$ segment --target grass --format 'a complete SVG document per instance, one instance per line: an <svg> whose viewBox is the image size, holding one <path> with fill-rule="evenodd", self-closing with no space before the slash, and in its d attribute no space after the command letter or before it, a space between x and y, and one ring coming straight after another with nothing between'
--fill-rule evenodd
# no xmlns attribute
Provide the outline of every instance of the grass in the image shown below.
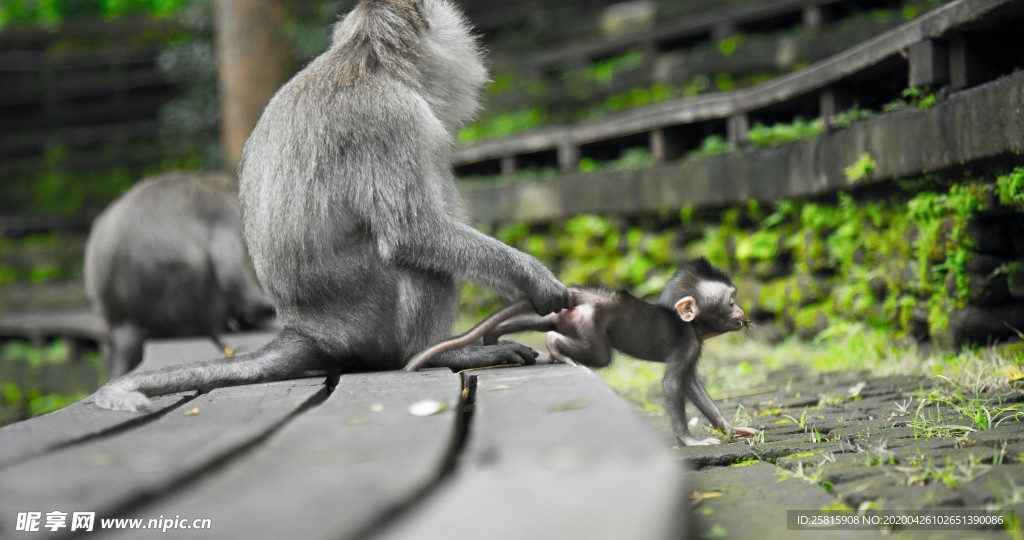
<svg viewBox="0 0 1024 540"><path fill-rule="evenodd" d="M810 374L833 372L868 372L874 377L901 375L933 375L940 386L940 392L924 398L933 405L922 409L921 429L937 429L945 424L973 429L987 429L1006 419L1024 417L1024 409L1019 405L987 404L981 394L1010 389L1018 382L1019 365L1024 361L1024 354L1008 355L993 347L959 352L924 352L913 345L893 340L891 334L857 323L835 324L827 334L812 342L790 338L777 345L764 344L737 332L708 341L698 370L712 398L761 386L770 372L795 365ZM598 370L598 375L620 394L657 414L663 414L661 384L664 368L661 364L640 361L618 356L609 368ZM935 403L944 404L959 418L955 424L949 424L949 413L937 418L933 412ZM786 418L790 422L806 425L806 413L799 418Z"/></svg>
<svg viewBox="0 0 1024 540"><path fill-rule="evenodd" d="M1024 415L1024 404L1003 404L1001 398L992 399L987 396L988 385L982 382L982 374L978 373L976 380L970 385L955 381L943 375L935 375L934 378L939 384L928 392L919 392L919 404L911 424L914 429L914 438L951 437L966 437L974 432L992 429L1008 419L1019 421Z"/></svg>

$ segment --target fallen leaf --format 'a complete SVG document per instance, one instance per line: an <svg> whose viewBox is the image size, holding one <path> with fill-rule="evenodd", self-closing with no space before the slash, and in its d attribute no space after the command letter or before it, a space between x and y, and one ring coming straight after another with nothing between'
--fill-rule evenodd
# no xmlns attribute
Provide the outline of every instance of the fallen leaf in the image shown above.
<svg viewBox="0 0 1024 540"><path fill-rule="evenodd" d="M447 404L444 402L427 399L413 403L409 408L409 413L415 416L423 417L433 415L445 410Z"/></svg>
<svg viewBox="0 0 1024 540"><path fill-rule="evenodd" d="M184 413L184 416L195 416L199 414L199 409L197 408L192 408Z"/></svg>

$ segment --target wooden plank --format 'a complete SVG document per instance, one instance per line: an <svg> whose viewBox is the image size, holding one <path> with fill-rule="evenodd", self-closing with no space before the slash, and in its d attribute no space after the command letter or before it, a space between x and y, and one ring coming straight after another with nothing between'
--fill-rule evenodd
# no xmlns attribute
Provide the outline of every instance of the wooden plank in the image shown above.
<svg viewBox="0 0 1024 540"><path fill-rule="evenodd" d="M207 338L191 338L187 339L172 339L148 340L144 343L143 360L132 372L136 373L149 372L184 363L216 359L224 357L223 351L211 340Z"/></svg>
<svg viewBox="0 0 1024 540"><path fill-rule="evenodd" d="M708 34L718 27L742 25L776 17L790 13L802 12L807 5L826 5L851 1L849 0L778 0L773 2L760 2L754 5L737 8L728 8L723 11L706 14L699 14L656 27L653 31L611 38L605 37L588 43L572 45L552 52L539 54L528 62L532 69L542 71L567 63L571 59L593 59L613 56L629 49L642 46L647 42L662 43Z"/></svg>
<svg viewBox="0 0 1024 540"><path fill-rule="evenodd" d="M251 332L249 333L228 334L218 337L221 344L231 347L236 355L253 352L264 346L271 341L277 336L278 332Z"/></svg>
<svg viewBox="0 0 1024 540"><path fill-rule="evenodd" d="M439 477L459 432L461 378L447 370L429 370L419 373L390 372L341 376L338 386L325 403L293 420L256 450L215 475L209 476L171 497L137 509L130 516L144 518L166 515L212 518L217 538L274 538L331 539L365 537L368 530L419 495ZM409 405L429 398L448 404L439 414L422 417L411 415ZM169 531L160 538L194 538L197 531ZM136 537L127 531L122 538Z"/></svg>
<svg viewBox="0 0 1024 540"><path fill-rule="evenodd" d="M899 56L913 45L940 35L954 28L970 25L1000 9L1018 9L1013 0L956 0L925 15L838 54L795 72L781 76L751 88L672 100L625 111L602 118L569 126L551 126L476 144L457 150L454 162L458 166L504 157L554 149L562 145L580 145L651 131L662 127L722 119L786 102L823 89ZM957 73L954 63L953 76Z"/></svg>
<svg viewBox="0 0 1024 540"><path fill-rule="evenodd" d="M18 512L41 511L96 511L97 518L110 517L148 497L157 495L244 449L266 435L325 391L321 378L315 378L217 389L192 401L182 408L186 410L198 409L198 414L185 416L181 410L174 410L156 420L129 431L83 443L39 457L0 471L0 521L8 521ZM0 523L0 533L13 530L13 523ZM278 520L282 514L273 513Z"/></svg>
<svg viewBox="0 0 1024 540"><path fill-rule="evenodd" d="M621 398L617 396L589 370L550 364L523 368L478 371L473 415L469 429L468 445L461 456L455 476L382 536L388 539L436 538L461 539L585 538L589 539L678 538L685 536L684 520L689 508L683 466Z"/></svg>
<svg viewBox="0 0 1024 540"><path fill-rule="evenodd" d="M0 428L0 468L4 468L61 447L145 422L149 419L149 415L99 409L92 403L90 397L86 399L45 415ZM136 371L149 371L178 363L219 358L224 354L209 339L147 342L144 353L144 359ZM153 399L154 410L151 414L160 414L195 396L193 391Z"/></svg>
<svg viewBox="0 0 1024 540"><path fill-rule="evenodd" d="M106 340L107 326L101 317L88 309L51 312L7 314L0 315L0 336L15 338L29 338L38 337L52 338L57 337L82 338L94 341Z"/></svg>
<svg viewBox="0 0 1024 540"><path fill-rule="evenodd" d="M90 402L84 400L53 412L0 428L0 469L73 443L146 421L147 416L129 412L101 410ZM194 392L158 397L152 400L155 415L178 405L184 400L194 396Z"/></svg>

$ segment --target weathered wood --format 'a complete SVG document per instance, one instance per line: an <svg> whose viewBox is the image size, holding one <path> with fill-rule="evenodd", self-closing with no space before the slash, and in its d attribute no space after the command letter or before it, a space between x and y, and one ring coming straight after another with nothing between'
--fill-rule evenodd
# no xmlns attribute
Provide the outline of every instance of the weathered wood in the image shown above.
<svg viewBox="0 0 1024 540"><path fill-rule="evenodd" d="M814 31L821 30L827 21L826 14L822 5L813 3L807 3L803 9L802 18L803 26L809 30Z"/></svg>
<svg viewBox="0 0 1024 540"><path fill-rule="evenodd" d="M750 121L748 115L744 114L737 114L728 118L727 125L727 138L730 144L736 147L746 144L749 140Z"/></svg>
<svg viewBox="0 0 1024 540"><path fill-rule="evenodd" d="M652 131L649 135L649 142L652 158L658 162L673 160L683 156L686 150L685 145L670 130L662 128Z"/></svg>
<svg viewBox="0 0 1024 540"><path fill-rule="evenodd" d="M950 60L946 44L938 40L929 40L912 46L909 50L909 86L914 87L930 86L937 87L947 83L949 79L949 72Z"/></svg>
<svg viewBox="0 0 1024 540"><path fill-rule="evenodd" d="M188 339L173 339L147 340L144 345L143 360L132 372L137 373L154 371L179 364L220 358L224 356L223 351L211 340L207 338L192 338Z"/></svg>
<svg viewBox="0 0 1024 540"><path fill-rule="evenodd" d="M819 95L819 116L823 123L823 127L827 130L832 128L832 121L834 116L845 109L850 106L851 102L848 95L835 88L825 88Z"/></svg>
<svg viewBox="0 0 1024 540"><path fill-rule="evenodd" d="M101 410L89 401L82 401L47 414L26 420L0 428L0 470L22 461L43 455L52 450L146 421L147 415L117 411ZM154 413L158 414L178 405L184 400L194 396L193 392L153 398Z"/></svg>
<svg viewBox="0 0 1024 540"><path fill-rule="evenodd" d="M0 337L28 339L44 339L61 337L77 339L84 339L97 342L106 340L107 325L100 317L89 310L76 310L45 313L25 313L0 315Z"/></svg>
<svg viewBox="0 0 1024 540"><path fill-rule="evenodd" d="M243 145L258 121L268 101L293 72L293 59L284 33L289 16L287 4L281 0L264 0L257 2L246 0L221 0L213 4L216 29L217 62L221 109L221 143L224 165L234 170L241 156Z"/></svg>
<svg viewBox="0 0 1024 540"><path fill-rule="evenodd" d="M975 45L968 34L959 32L950 36L948 41L949 79L950 85L953 90L960 90L980 83L979 74L981 70L977 67L979 63L978 53Z"/></svg>
<svg viewBox="0 0 1024 540"><path fill-rule="evenodd" d="M325 391L321 379L299 380L216 389L151 422L126 432L86 442L29 460L0 471L0 508L4 508L4 519L18 512L59 510L65 512L94 511L107 518L160 493L246 448L267 434ZM186 415L182 413L193 410L198 414ZM282 515L271 512L278 520ZM118 414L103 410L103 414Z"/></svg>
<svg viewBox="0 0 1024 540"><path fill-rule="evenodd" d="M414 500L441 475L458 436L461 385L459 377L446 370L430 370L419 373L391 372L342 376L334 393L322 404L292 421L252 453L172 496L136 510L134 517L165 515L209 516L213 521L216 538L291 538L314 539L360 538L398 509ZM421 417L409 413L410 404L429 399L448 404L439 414ZM170 531L161 537L194 539L196 531Z"/></svg>
<svg viewBox="0 0 1024 540"><path fill-rule="evenodd" d="M516 158L513 156L507 156L502 158L500 162L500 174L506 176L510 175L515 174L517 169Z"/></svg>
<svg viewBox="0 0 1024 540"><path fill-rule="evenodd" d="M804 0L776 0L700 15L696 15L659 26L651 31L611 38L604 37L589 43L577 44L534 57L530 64L533 71L545 71L557 66L566 64L574 60L586 60L609 57L632 48L642 47L648 44L658 45L664 43L683 40L711 34L716 27L737 26L804 10L808 2ZM811 5L824 5L840 3L851 0L809 0Z"/></svg>
<svg viewBox="0 0 1024 540"><path fill-rule="evenodd" d="M232 348L236 355L253 352L267 344L277 336L277 332L254 332L246 333L230 334L219 336L219 340L222 344Z"/></svg>
<svg viewBox="0 0 1024 540"><path fill-rule="evenodd" d="M540 365L528 368L479 371L467 448L462 453L455 476L382 536L389 539L424 538L462 539L585 538L589 539L678 538L685 536L685 518L689 505L683 467L634 412L589 370L559 365Z"/></svg>
<svg viewBox="0 0 1024 540"><path fill-rule="evenodd" d="M913 45L960 27L979 24L979 20L992 24L998 11L1018 9L1013 0L956 0L925 15L834 56L803 69L746 89L672 100L624 111L607 117L570 126L553 126L478 143L456 152L455 165L462 165L567 146L592 143L650 131L663 127L729 118L738 114L770 107L803 97L888 62L896 62L907 49Z"/></svg>
<svg viewBox="0 0 1024 540"><path fill-rule="evenodd" d="M573 171L578 169L580 157L580 150L578 146L570 144L560 144L557 149L557 157L560 171Z"/></svg>
<svg viewBox="0 0 1024 540"><path fill-rule="evenodd" d="M568 174L543 182L459 186L470 214L476 223L493 225L512 222L545 223L587 213L609 216L632 216L676 212L680 207L717 208L746 204L750 199L766 202L823 195L851 189L844 170L866 153L877 162L871 178L859 185L887 182L897 178L912 178L924 171L935 173L971 163L1017 155L1024 151L1024 116L1005 114L1024 107L1024 73L1018 73L957 93L927 109L878 116L816 138L779 147L730 155L687 160L675 167L655 167L636 170Z"/></svg>
<svg viewBox="0 0 1024 540"><path fill-rule="evenodd" d="M40 456L51 450L147 421L148 415L99 409L88 398L53 412L0 428L0 469L35 456ZM145 344L143 362L136 368L136 372L150 371L183 362L213 359L223 356L223 352L208 339L195 340L151 341ZM193 392L153 398L154 414L159 414L194 396Z"/></svg>

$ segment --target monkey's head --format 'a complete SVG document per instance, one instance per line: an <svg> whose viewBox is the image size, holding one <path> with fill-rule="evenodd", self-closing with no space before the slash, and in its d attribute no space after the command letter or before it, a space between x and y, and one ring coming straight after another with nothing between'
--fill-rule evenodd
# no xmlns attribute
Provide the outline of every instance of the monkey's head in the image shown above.
<svg viewBox="0 0 1024 540"><path fill-rule="evenodd" d="M484 62L484 53L465 16L451 0L363 0L337 23L333 30L332 47L370 47L379 64L394 74L421 88L424 96L438 118L453 132L475 116L478 110L480 89L490 80Z"/></svg>
<svg viewBox="0 0 1024 540"><path fill-rule="evenodd" d="M736 289L727 274L710 264L704 257L684 262L669 281L662 294L659 303L675 310L683 321L694 324L701 339L707 339L727 332L740 330L745 324L744 311L735 303Z"/></svg>

